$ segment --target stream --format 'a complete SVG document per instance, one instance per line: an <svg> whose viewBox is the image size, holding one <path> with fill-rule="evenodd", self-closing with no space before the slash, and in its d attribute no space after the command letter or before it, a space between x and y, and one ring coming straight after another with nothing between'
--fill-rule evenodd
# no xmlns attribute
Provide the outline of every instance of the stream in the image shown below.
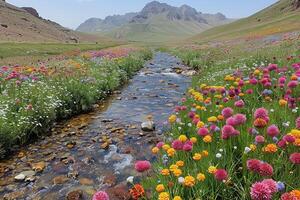
<svg viewBox="0 0 300 200"><path fill-rule="evenodd" d="M120 91L116 91L112 96L96 106L94 111L89 113L80 115L64 122L58 123L47 136L21 149L14 155L0 162L0 199L52 199L90 199L96 190L106 190L109 194L111 199L128 199L128 190L129 186L126 180L129 176L135 176L135 181L138 181L138 175L133 168L136 160L148 160L152 161L156 158L151 154L151 148L163 135L164 131L168 129L167 120L177 103L185 93L191 81L190 77L176 73L174 69L186 69L178 59L166 53L157 52L152 60L146 63L143 69L136 75ZM156 126L154 131L141 131L141 123L153 120Z"/></svg>

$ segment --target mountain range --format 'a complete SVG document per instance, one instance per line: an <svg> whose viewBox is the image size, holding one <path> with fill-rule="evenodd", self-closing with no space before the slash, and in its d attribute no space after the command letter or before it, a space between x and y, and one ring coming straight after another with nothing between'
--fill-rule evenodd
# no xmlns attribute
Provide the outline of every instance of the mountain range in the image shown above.
<svg viewBox="0 0 300 200"><path fill-rule="evenodd" d="M124 15L117 15L109 16L104 19L94 18L90 18L80 25L76 30L81 32L96 33L104 34L115 38L133 41L157 41L157 42L189 37L199 33L212 27L228 23L234 20L229 19L224 15L220 13L214 14L208 14L200 12L193 8L187 5L183 5L179 7L172 6L165 3L161 3L157 1L154 1L147 4L140 12L132 13L128 13Z"/></svg>

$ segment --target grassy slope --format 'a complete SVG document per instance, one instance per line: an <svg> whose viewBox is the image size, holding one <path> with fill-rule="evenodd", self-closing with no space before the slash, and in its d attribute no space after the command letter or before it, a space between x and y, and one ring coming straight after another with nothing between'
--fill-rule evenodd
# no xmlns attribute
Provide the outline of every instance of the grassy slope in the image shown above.
<svg viewBox="0 0 300 200"><path fill-rule="evenodd" d="M105 41L97 44L74 44L52 43L0 43L0 65L11 64L25 64L34 63L39 60L49 58L50 56L54 56L62 54L66 55L66 56L74 54L79 51L85 51L89 50L100 49L108 47L115 46L123 44L119 42Z"/></svg>
<svg viewBox="0 0 300 200"><path fill-rule="evenodd" d="M299 9L292 11L290 5L292 0L281 0L275 4L247 18L242 19L232 23L213 28L202 33L188 40L191 41L206 41L213 40L230 39L244 37L253 37L272 34L298 30L300 29L300 14Z"/></svg>
<svg viewBox="0 0 300 200"><path fill-rule="evenodd" d="M168 41L185 38L190 37L211 27L211 26L207 25L199 24L195 22L177 21L173 21L167 20L164 15L159 15L154 17L146 23L134 24L130 24L116 30L111 33L116 37L125 38L130 41L149 42L159 42Z"/></svg>

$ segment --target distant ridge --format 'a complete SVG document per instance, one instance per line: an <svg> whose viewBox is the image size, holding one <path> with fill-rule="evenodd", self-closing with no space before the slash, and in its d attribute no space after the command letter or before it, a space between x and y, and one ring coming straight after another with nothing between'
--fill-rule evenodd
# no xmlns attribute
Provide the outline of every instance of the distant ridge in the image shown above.
<svg viewBox="0 0 300 200"><path fill-rule="evenodd" d="M220 13L214 14L207 14L199 12L195 9L187 5L183 5L179 7L175 7L167 4L156 1L152 1L146 5L140 12L134 13L130 13L123 15L119 15L109 16L104 19L90 18L80 25L76 30L78 31L92 33L104 33L115 38L122 39L126 39L132 41L164 41L192 36L205 30L215 26L231 22L234 20L226 18L226 16Z"/></svg>

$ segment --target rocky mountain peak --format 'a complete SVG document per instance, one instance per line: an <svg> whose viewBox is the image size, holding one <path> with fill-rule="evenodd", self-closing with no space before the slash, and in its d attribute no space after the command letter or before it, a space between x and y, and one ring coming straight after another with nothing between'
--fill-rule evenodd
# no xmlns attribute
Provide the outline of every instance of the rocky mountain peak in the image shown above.
<svg viewBox="0 0 300 200"><path fill-rule="evenodd" d="M36 9L35 9L31 7L20 7L24 10L25 10L32 15L36 17L39 17L39 14Z"/></svg>

